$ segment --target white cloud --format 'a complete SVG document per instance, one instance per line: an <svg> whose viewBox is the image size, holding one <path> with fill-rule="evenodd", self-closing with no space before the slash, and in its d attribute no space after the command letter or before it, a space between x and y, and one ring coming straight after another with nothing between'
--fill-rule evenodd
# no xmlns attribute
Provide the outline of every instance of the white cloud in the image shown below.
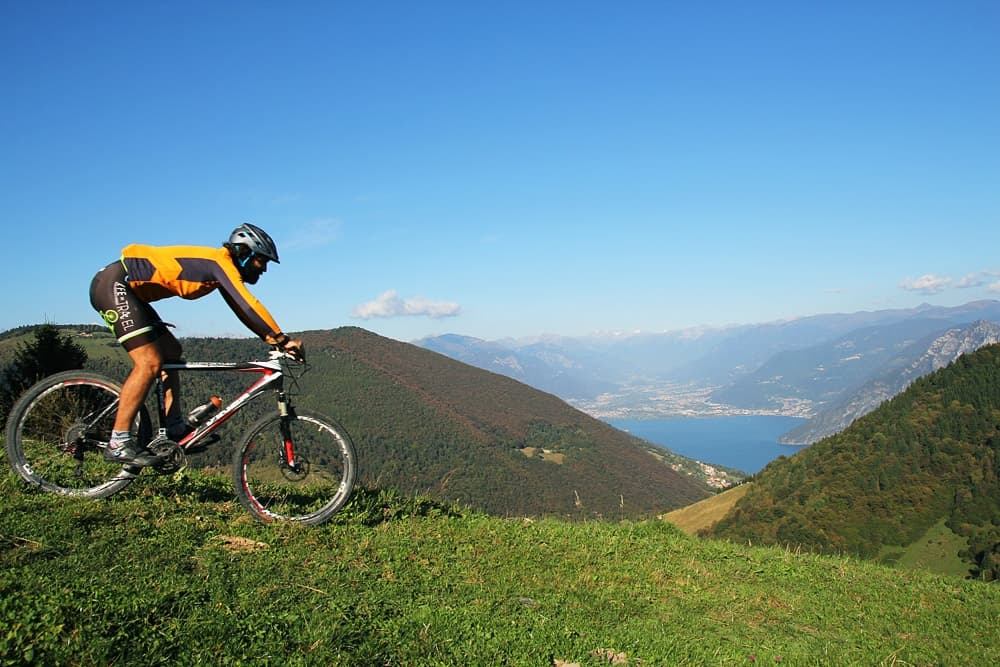
<svg viewBox="0 0 1000 667"><path fill-rule="evenodd" d="M969 273L958 279L932 274L926 274L917 278L907 278L898 283L901 289L917 292L929 295L937 294L949 288L962 289L977 288L985 286L991 292L1000 292L1000 283L996 282L986 285L993 277L1000 276L1000 271L987 270Z"/></svg>
<svg viewBox="0 0 1000 667"><path fill-rule="evenodd" d="M459 314L461 309L460 305L454 302L432 301L419 296L403 300L395 290L389 290L378 296L375 300L357 305L352 312L352 316L363 319L398 317L403 316L425 316L436 319L455 316Z"/></svg>
<svg viewBox="0 0 1000 667"><path fill-rule="evenodd" d="M985 278L986 274L983 272L978 273L971 273L958 280L955 284L956 287L961 289L968 288L972 288L982 286L985 282Z"/></svg>
<svg viewBox="0 0 1000 667"><path fill-rule="evenodd" d="M937 294L953 284L952 278L938 276L931 274L926 274L915 279L907 278L900 282L899 287L905 290L912 291L921 292L925 294Z"/></svg>

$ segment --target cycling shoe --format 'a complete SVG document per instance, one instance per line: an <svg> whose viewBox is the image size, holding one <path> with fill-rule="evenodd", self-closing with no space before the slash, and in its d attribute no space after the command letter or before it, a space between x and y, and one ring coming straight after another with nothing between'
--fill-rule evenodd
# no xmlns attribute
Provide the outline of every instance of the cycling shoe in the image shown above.
<svg viewBox="0 0 1000 667"><path fill-rule="evenodd" d="M148 466L158 462L159 458L154 454L144 449L137 449L132 444L116 448L107 447L102 454L107 462L120 463L124 465L143 466Z"/></svg>

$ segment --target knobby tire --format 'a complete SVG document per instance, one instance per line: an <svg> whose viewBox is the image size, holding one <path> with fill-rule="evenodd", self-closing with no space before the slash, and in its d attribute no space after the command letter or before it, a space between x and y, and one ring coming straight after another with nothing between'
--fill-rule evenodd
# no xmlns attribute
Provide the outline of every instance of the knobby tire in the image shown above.
<svg viewBox="0 0 1000 667"><path fill-rule="evenodd" d="M98 374L81 370L75 370L55 374L43 379L25 391L11 409L5 431L5 448L10 466L31 487L58 494L89 498L106 498L126 487L140 472L139 468L104 461L103 452L109 441L121 388L120 384ZM146 409L142 407L133 427L141 443L149 440L151 432L151 423Z"/></svg>
<svg viewBox="0 0 1000 667"><path fill-rule="evenodd" d="M306 409L296 408L288 418L298 467L291 468L285 458L285 445L281 427L283 417L276 412L262 418L251 426L236 452L233 461L233 481L236 493L244 507L261 522L294 521L316 526L330 519L349 499L354 486L357 472L357 462L353 444L346 430L329 417Z"/></svg>

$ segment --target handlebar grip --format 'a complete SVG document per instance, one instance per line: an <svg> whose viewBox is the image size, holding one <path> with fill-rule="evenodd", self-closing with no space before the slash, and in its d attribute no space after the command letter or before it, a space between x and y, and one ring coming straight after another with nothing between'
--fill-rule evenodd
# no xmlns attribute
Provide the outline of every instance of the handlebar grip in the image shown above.
<svg viewBox="0 0 1000 667"><path fill-rule="evenodd" d="M305 354L304 345L299 341L293 341L289 340L277 348L283 353L289 356L300 363L305 363Z"/></svg>

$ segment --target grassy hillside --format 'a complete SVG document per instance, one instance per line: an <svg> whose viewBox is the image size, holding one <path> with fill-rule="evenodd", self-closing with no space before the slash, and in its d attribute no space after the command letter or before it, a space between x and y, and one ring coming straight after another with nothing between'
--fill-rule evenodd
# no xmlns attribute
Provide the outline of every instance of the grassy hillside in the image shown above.
<svg viewBox="0 0 1000 667"><path fill-rule="evenodd" d="M90 359L106 362L114 360L123 363L127 361L127 355L111 334L107 328L94 325L55 325L62 333L71 335L74 342L84 348ZM35 325L27 325L0 333L0 365L4 365L12 361L18 347L31 342L34 338Z"/></svg>
<svg viewBox="0 0 1000 667"><path fill-rule="evenodd" d="M578 518L651 516L710 496L711 490L702 478L677 472L661 451L573 408L558 398L499 375L483 371L422 348L387 339L357 327L302 333L312 367L296 388L301 404L335 417L354 438L359 457L361 481L411 494L425 494L444 502L458 502L500 515L556 515ZM267 348L255 339L183 339L187 359L235 361L262 357ZM248 384L246 377L233 373L208 374L184 373L184 395L189 406L201 403L213 392L230 399ZM121 378L129 366L125 355L110 336L99 329L74 338L90 354L90 367ZM248 418L274 406L263 400L222 429L223 441L190 461L196 467L226 465ZM31 335L27 329L0 337L0 362L12 356L17 344Z"/></svg>
<svg viewBox="0 0 1000 667"><path fill-rule="evenodd" d="M917 540L905 547L893 546L884 547L877 557L880 562L906 569L917 569L938 574L963 578L969 575L970 564L960 557L959 553L968 548L968 540L955 534L942 519ZM662 519L670 523L689 535L707 534L736 504L751 489L748 483L663 515Z"/></svg>
<svg viewBox="0 0 1000 667"><path fill-rule="evenodd" d="M753 665L988 665L1000 661L1000 588L994 585L889 569L869 562L699 540L657 520L622 523L505 519L362 489L333 523L319 528L256 525L239 508L226 481L191 472L171 478L147 477L109 501L81 501L25 492L5 470L0 475L0 664L198 665L202 664L403 665Z"/></svg>
<svg viewBox="0 0 1000 667"><path fill-rule="evenodd" d="M779 459L762 471L735 508L712 529L712 534L746 542L797 545L822 552L850 552L869 557L882 555L894 560L940 522L966 540L987 564L1000 565L1000 488L1000 346L994 345L964 356L944 369L918 380L904 392L837 435L824 439L789 459Z"/></svg>
<svg viewBox="0 0 1000 667"><path fill-rule="evenodd" d="M899 568L917 569L951 576L966 577L969 573L969 564L958 555L968 548L968 540L956 534L946 525L946 521L942 519L917 540L904 548L884 547L879 557L880 562L893 563Z"/></svg>
<svg viewBox="0 0 1000 667"><path fill-rule="evenodd" d="M669 522L689 535L694 535L711 528L726 515L745 494L749 488L749 484L742 484L726 491L663 515L663 519Z"/></svg>

